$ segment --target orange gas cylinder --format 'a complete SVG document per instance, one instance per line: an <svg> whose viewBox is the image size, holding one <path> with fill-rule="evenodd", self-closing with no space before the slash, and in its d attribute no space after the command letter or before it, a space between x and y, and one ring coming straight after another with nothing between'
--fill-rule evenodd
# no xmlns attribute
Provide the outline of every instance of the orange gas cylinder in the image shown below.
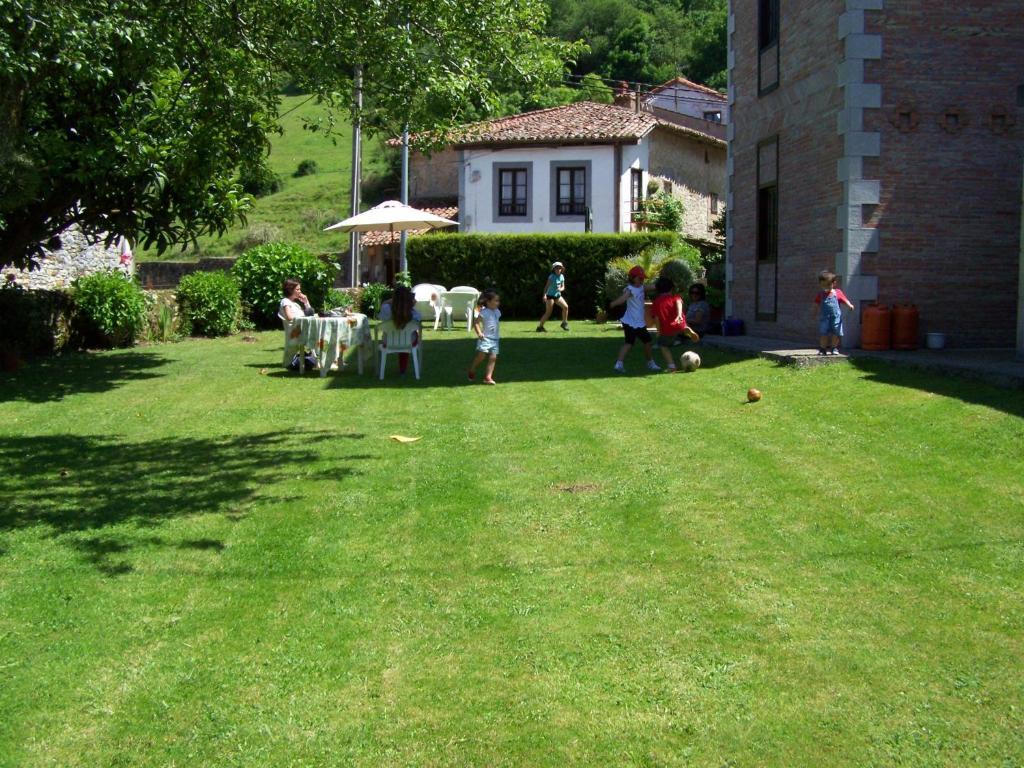
<svg viewBox="0 0 1024 768"><path fill-rule="evenodd" d="M907 305L894 305L892 312L892 348L898 350L913 350L919 348L919 312L915 305L905 304Z"/></svg>
<svg viewBox="0 0 1024 768"><path fill-rule="evenodd" d="M889 308L882 305L873 304L864 306L861 322L861 348L867 350L890 350L890 337L891 315Z"/></svg>

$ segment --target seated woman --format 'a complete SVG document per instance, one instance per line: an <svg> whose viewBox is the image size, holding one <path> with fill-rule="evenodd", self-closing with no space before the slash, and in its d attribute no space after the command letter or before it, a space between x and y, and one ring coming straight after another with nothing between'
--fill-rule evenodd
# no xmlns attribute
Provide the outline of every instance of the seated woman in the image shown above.
<svg viewBox="0 0 1024 768"><path fill-rule="evenodd" d="M422 320L420 312L415 309L415 296L411 289L406 286L400 285L395 288L392 298L383 302L378 313L378 318L382 321L390 321L399 329L403 328L411 321L418 323ZM406 373L409 360L409 353L399 353L399 370L400 374Z"/></svg>
<svg viewBox="0 0 1024 768"><path fill-rule="evenodd" d="M315 312L306 296L302 293L300 280L290 278L283 281L283 297L279 304L278 316L282 319L287 334L290 325L293 321L304 316L313 316ZM312 353L307 351L305 358L305 366L315 369L319 367L318 361ZM300 370L299 354L295 354L289 363L286 355L285 360L290 370ZM297 338L298 329L294 331Z"/></svg>
<svg viewBox="0 0 1024 768"><path fill-rule="evenodd" d="M700 283L695 283L689 287L689 301L686 312L686 324L702 337L707 333L711 324L711 309L706 297L706 287Z"/></svg>
<svg viewBox="0 0 1024 768"><path fill-rule="evenodd" d="M278 316L285 322L290 322L302 316L313 316L315 312L306 296L302 293L300 280L290 278L283 281L283 297L279 304Z"/></svg>

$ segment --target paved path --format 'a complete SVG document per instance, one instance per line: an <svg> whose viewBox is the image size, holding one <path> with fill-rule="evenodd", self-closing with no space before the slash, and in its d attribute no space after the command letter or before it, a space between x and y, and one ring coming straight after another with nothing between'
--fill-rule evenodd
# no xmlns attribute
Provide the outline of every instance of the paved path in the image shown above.
<svg viewBox="0 0 1024 768"><path fill-rule="evenodd" d="M876 360L948 374L983 380L1003 387L1024 388L1024 361L1011 349L968 350L964 349L897 351L878 352L855 349L838 356L818 356L817 350L794 342L750 336L721 337L708 335L701 341L708 346L718 347L753 356L758 356L797 366L829 364L860 360Z"/></svg>

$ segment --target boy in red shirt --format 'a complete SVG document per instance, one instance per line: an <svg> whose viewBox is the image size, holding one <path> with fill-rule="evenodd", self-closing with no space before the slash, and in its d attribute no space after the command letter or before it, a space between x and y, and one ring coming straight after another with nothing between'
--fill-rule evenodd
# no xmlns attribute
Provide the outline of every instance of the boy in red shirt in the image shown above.
<svg viewBox="0 0 1024 768"><path fill-rule="evenodd" d="M658 345L665 359L667 372L676 372L677 368L669 348L675 343L679 336L684 336L692 341L697 342L700 338L696 332L687 326L682 298L673 292L674 288L672 281L665 277L660 277L655 283L656 296L652 305L652 311L658 326Z"/></svg>

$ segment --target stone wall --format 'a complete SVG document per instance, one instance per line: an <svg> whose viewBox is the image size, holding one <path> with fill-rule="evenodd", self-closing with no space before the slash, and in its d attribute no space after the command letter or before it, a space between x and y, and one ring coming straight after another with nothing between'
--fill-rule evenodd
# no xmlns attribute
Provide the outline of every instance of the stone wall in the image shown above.
<svg viewBox="0 0 1024 768"><path fill-rule="evenodd" d="M30 271L20 270L4 266L3 271L6 280L13 274L15 282L24 288L34 290L57 290L69 287L74 280L85 275L116 269L126 269L120 263L120 251L116 243L107 249L102 242L92 244L78 228L72 228L60 235L61 247L53 251L47 251L38 268ZM131 270L133 265L129 264L127 269Z"/></svg>
<svg viewBox="0 0 1024 768"><path fill-rule="evenodd" d="M671 194L684 204L682 235L688 239L709 242L717 238L711 226L719 214L712 212L713 204L717 204L719 213L724 210L726 181L726 152L724 147L694 139L688 139L671 130L656 129L651 136L650 153L650 172L663 190L667 188L666 181L671 181Z"/></svg>

